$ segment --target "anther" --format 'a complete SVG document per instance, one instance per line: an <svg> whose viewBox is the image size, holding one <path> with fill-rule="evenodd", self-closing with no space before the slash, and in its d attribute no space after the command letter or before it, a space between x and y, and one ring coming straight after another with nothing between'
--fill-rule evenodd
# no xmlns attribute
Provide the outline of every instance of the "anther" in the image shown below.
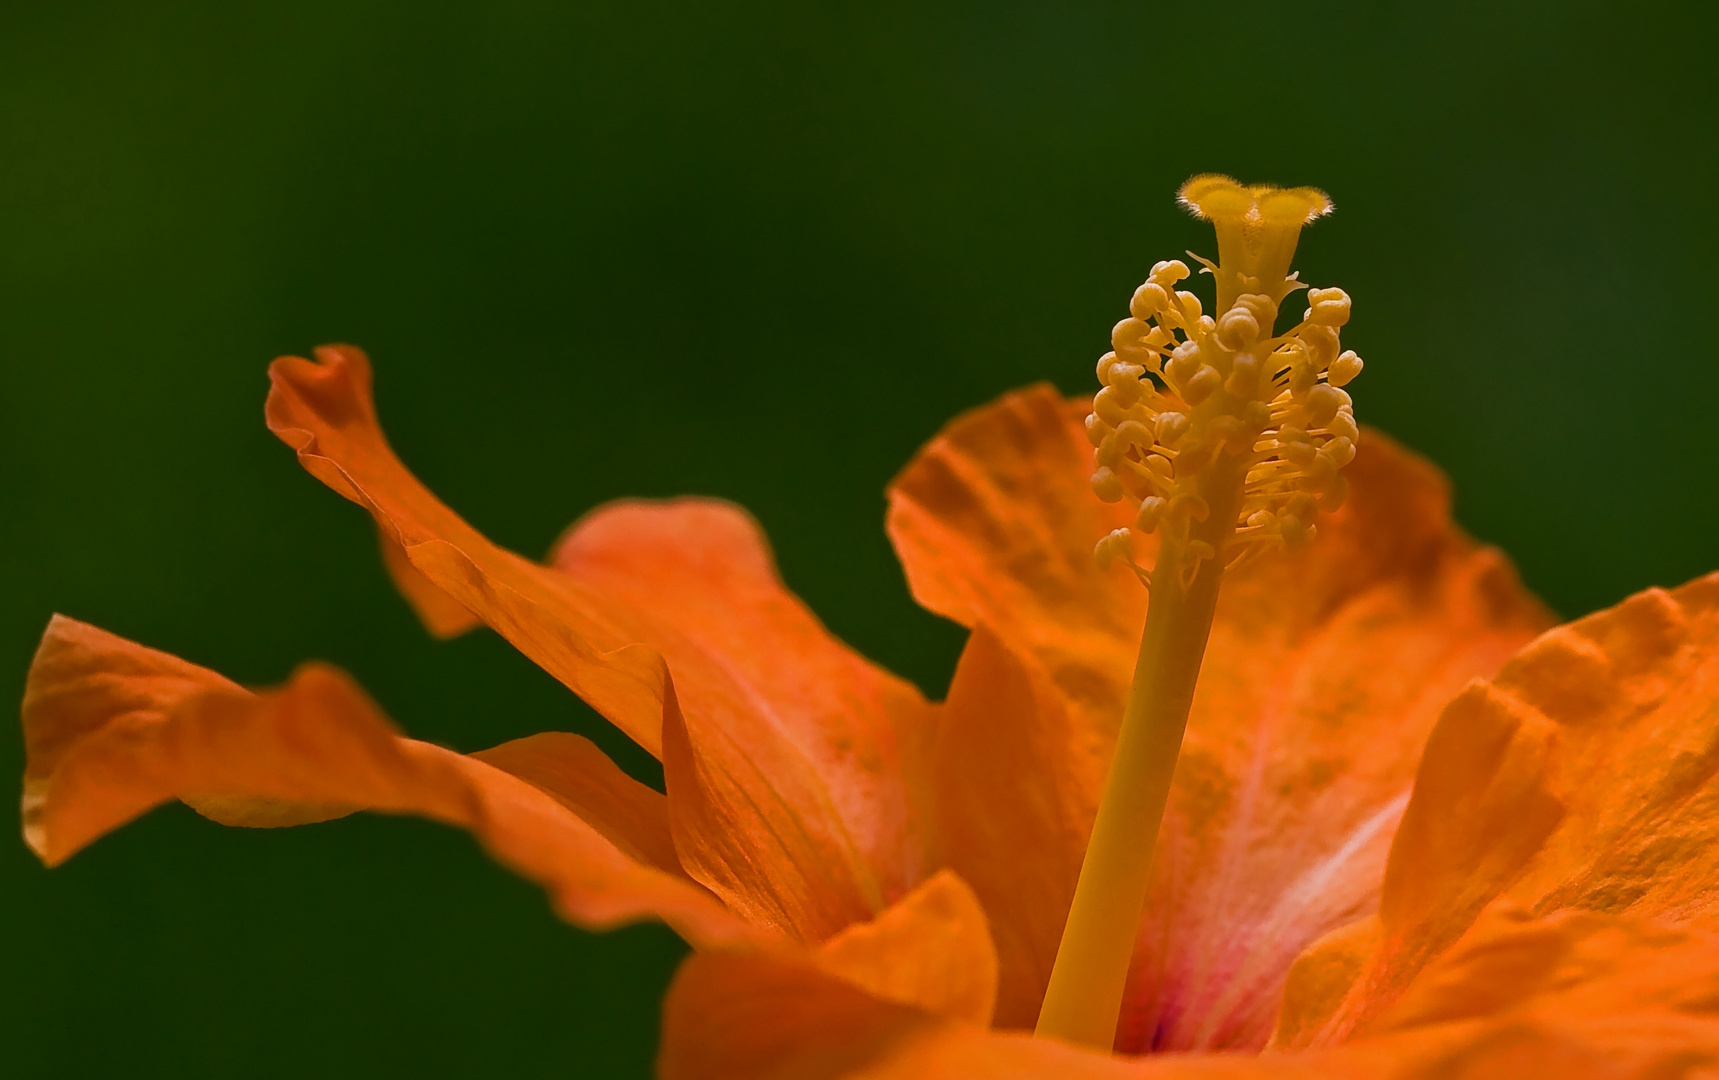
<svg viewBox="0 0 1719 1080"><path fill-rule="evenodd" d="M1295 517L1305 522L1310 522L1317 516L1318 510L1316 501L1314 496L1303 492L1298 492L1289 499L1284 508L1284 515Z"/></svg>
<svg viewBox="0 0 1719 1080"><path fill-rule="evenodd" d="M1284 514L1279 519L1280 534L1286 548L1292 551L1303 549L1312 543L1317 531L1316 526L1290 514Z"/></svg>
<svg viewBox="0 0 1719 1080"><path fill-rule="evenodd" d="M1195 341L1189 340L1181 343L1175 348L1165 369L1166 377L1176 384L1184 383L1198 371L1203 362L1199 345Z"/></svg>
<svg viewBox="0 0 1719 1080"><path fill-rule="evenodd" d="M1145 392L1145 388L1139 380L1144 370L1138 365L1127 363L1118 363L1111 366L1109 384L1119 397L1119 403L1125 407L1131 407L1140 401Z"/></svg>
<svg viewBox="0 0 1719 1080"><path fill-rule="evenodd" d="M1317 448L1308 442L1301 441L1283 443L1280 447L1278 456L1299 468L1305 469L1310 466L1317 455Z"/></svg>
<svg viewBox="0 0 1719 1080"><path fill-rule="evenodd" d="M1117 437L1132 447L1143 450L1151 449L1155 440L1151 429L1144 423L1137 419L1129 419L1117 427L1116 432Z"/></svg>
<svg viewBox="0 0 1719 1080"><path fill-rule="evenodd" d="M1230 374L1224 384L1226 391L1233 397L1245 400L1253 399L1257 392L1259 365L1259 359L1255 354L1248 352L1241 352L1234 358Z"/></svg>
<svg viewBox="0 0 1719 1080"><path fill-rule="evenodd" d="M1151 329L1144 321L1131 317L1118 322L1113 329L1111 337L1112 346L1118 356L1131 362L1138 362L1151 352L1145 341Z"/></svg>
<svg viewBox="0 0 1719 1080"><path fill-rule="evenodd" d="M1091 479L1092 489L1099 499L1105 502L1112 503L1120 501L1125 493L1121 482L1112 469L1107 466L1101 466L1094 473Z"/></svg>
<svg viewBox="0 0 1719 1080"><path fill-rule="evenodd" d="M1149 276L1151 282L1167 288L1188 277L1190 272L1188 267L1179 260L1166 260L1158 262L1153 266Z"/></svg>
<svg viewBox="0 0 1719 1080"><path fill-rule="evenodd" d="M1115 561L1119 559L1126 562L1132 562L1132 540L1130 532L1127 528L1118 528L1100 539L1095 547L1094 554L1100 569L1107 569Z"/></svg>
<svg viewBox="0 0 1719 1080"><path fill-rule="evenodd" d="M1348 439L1350 443L1358 446L1360 439L1358 427L1351 412L1340 411L1327 425L1327 430L1334 436Z"/></svg>
<svg viewBox="0 0 1719 1080"><path fill-rule="evenodd" d="M1150 533L1156 530L1165 513L1168 504L1167 500L1159 496L1152 496L1143 500L1136 516L1136 526L1143 532Z"/></svg>
<svg viewBox="0 0 1719 1080"><path fill-rule="evenodd" d="M1238 307L1243 307L1249 310L1263 331L1269 333L1275 323L1278 312L1278 304L1269 296L1262 293L1250 293L1238 297L1236 303Z"/></svg>
<svg viewBox="0 0 1719 1080"><path fill-rule="evenodd" d="M1087 416L1084 423L1086 433L1090 443L1095 448L1099 447L1112 429L1094 413Z"/></svg>
<svg viewBox="0 0 1719 1080"><path fill-rule="evenodd" d="M1317 325L1332 327L1343 327L1350 317L1351 305L1350 297L1341 288L1311 289L1308 296L1310 306L1306 318Z"/></svg>
<svg viewBox="0 0 1719 1080"><path fill-rule="evenodd" d="M1297 335L1308 350L1314 367L1322 372L1336 357L1338 352L1339 336L1332 328L1315 323L1311 323L1301 327Z"/></svg>
<svg viewBox="0 0 1719 1080"><path fill-rule="evenodd" d="M1308 391L1304 402L1311 425L1317 427L1324 427L1334 419L1347 397L1342 391L1327 384L1321 384L1313 387Z"/></svg>
<svg viewBox="0 0 1719 1080"><path fill-rule="evenodd" d="M1178 444L1189 428L1189 417L1181 412L1159 412L1155 424L1156 442L1172 448Z"/></svg>
<svg viewBox="0 0 1719 1080"><path fill-rule="evenodd" d="M1205 499L1196 494L1184 492L1176 494L1169 501L1167 512L1171 520L1204 522L1210 517L1210 508Z"/></svg>
<svg viewBox="0 0 1719 1080"><path fill-rule="evenodd" d="M1208 364L1203 366L1184 382L1181 395L1192 405L1197 406L1223 385L1223 378L1213 366Z"/></svg>
<svg viewBox="0 0 1719 1080"><path fill-rule="evenodd" d="M1167 308L1169 304L1169 293L1162 284L1149 280L1136 290L1130 302L1130 311L1136 319L1146 320Z"/></svg>
<svg viewBox="0 0 1719 1080"><path fill-rule="evenodd" d="M1253 313L1243 306L1239 304L1219 317L1217 327L1217 335L1219 342L1232 351L1239 351L1247 348L1257 341L1260 333L1260 326Z"/></svg>
<svg viewBox="0 0 1719 1080"><path fill-rule="evenodd" d="M1307 465L1298 485L1307 491L1322 492L1329 490L1337 478L1338 467L1328 451L1320 450L1314 454L1313 458Z"/></svg>
<svg viewBox="0 0 1719 1080"><path fill-rule="evenodd" d="M1122 404L1115 389L1107 386L1094 396L1094 412L1107 424L1114 427L1132 418L1126 406Z"/></svg>
<svg viewBox="0 0 1719 1080"><path fill-rule="evenodd" d="M1327 377L1331 385L1338 387L1345 386L1362 371L1364 361L1352 350L1346 350L1331 362Z"/></svg>

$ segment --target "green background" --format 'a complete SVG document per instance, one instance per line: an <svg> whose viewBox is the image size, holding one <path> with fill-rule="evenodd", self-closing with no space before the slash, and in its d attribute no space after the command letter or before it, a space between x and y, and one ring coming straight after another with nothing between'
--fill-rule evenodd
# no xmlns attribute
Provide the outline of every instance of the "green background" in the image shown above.
<svg viewBox="0 0 1719 1080"><path fill-rule="evenodd" d="M1339 211L1303 239L1303 277L1350 290L1357 313L1344 339L1369 361L1355 392L1361 417L1428 453L1453 473L1464 525L1513 554L1531 586L1569 616L1719 567L1715 415L1715 29L1695 7L1600 3L1392 5L781 4L309 2L5 3L0 15L0 697L16 701L36 635L57 609L260 685L317 656L348 667L411 733L469 750L551 727L590 733L645 779L654 765L491 634L434 644L386 583L365 516L304 474L260 422L268 359L338 339L372 351L384 423L404 458L452 505L502 543L536 555L582 510L622 494L716 493L750 506L773 536L786 578L847 640L940 694L962 635L913 607L881 530L884 482L949 415L1034 379L1085 391L1112 324L1153 261L1214 246L1170 195L1194 171L1328 188ZM539 893L490 864L465 835L417 821L364 817L294 831L225 830L176 807L159 811L49 873L17 841L0 842L0 1067L10 1076L643 1076L650 1068L659 999L682 948L656 926L596 937L556 923ZM0 775L18 775L21 751L0 740Z"/></svg>

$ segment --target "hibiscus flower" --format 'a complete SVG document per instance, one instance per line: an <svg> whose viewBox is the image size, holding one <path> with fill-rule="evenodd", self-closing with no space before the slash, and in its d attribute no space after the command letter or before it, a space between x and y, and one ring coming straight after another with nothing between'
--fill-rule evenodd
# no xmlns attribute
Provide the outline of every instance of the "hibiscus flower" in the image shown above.
<svg viewBox="0 0 1719 1080"><path fill-rule="evenodd" d="M1359 433L1338 390L1360 363L1334 349L1349 299L1321 289L1294 330L1275 334L1276 307L1296 289L1287 258L1322 197L1197 178L1183 194L1219 227L1216 320L1174 287L1187 268L1161 263L1118 328L1097 407L1034 386L956 419L890 485L888 529L917 600L972 631L944 701L936 703L836 640L782 584L758 526L739 508L706 498L612 503L576 522L542 565L495 547L414 479L382 437L364 354L344 345L274 362L266 420L311 473L375 518L388 572L433 634L490 626L663 762L666 794L632 780L582 737L549 732L467 755L405 737L341 671L309 663L283 687L253 693L204 668L60 616L49 624L25 688L24 837L49 865L172 798L226 825L293 826L366 810L423 815L469 829L499 862L544 886L561 916L590 929L660 918L694 946L666 1000L660 1070L664 1077L1680 1076L1719 1063L1719 574L1556 628L1501 556L1459 532L1437 470L1375 432ZM1055 970L1070 971L1083 893L1128 884L1118 987L1119 1020L1108 1046L1040 1023ZM1139 755L1158 805L1120 817L1109 870L1093 822L1134 775L1116 748L1138 651L1200 678L1190 704L1151 706L1176 736L1169 753ZM1155 611L1209 625L1209 645L1167 632L1152 653L1145 585ZM1084 1018L1088 982L1063 976ZM1284 358L1250 371L1235 358L1247 353Z"/></svg>

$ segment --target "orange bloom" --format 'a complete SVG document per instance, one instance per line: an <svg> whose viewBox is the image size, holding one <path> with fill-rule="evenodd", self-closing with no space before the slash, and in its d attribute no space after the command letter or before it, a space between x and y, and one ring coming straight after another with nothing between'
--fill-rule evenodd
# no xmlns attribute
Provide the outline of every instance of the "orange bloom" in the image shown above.
<svg viewBox="0 0 1719 1080"><path fill-rule="evenodd" d="M252 693L205 669L60 616L49 625L26 686L24 836L50 866L159 803L177 798L222 824L268 827L314 822L365 809L424 815L469 829L503 865L543 885L562 916L590 929L661 918L695 947L667 998L660 1070L665 1077L1679 1076L1719 1059L1719 574L1556 628L1503 559L1453 527L1445 481L1427 464L1373 432L1347 472L1351 494L1311 547L1240 566L1225 582L1162 829L1115 1048L1125 1059L1029 1037L1058 949L1125 698L1147 598L1121 561L1100 570L1092 543L1136 514L1092 498L1085 406L1035 386L956 419L890 485L888 528L916 599L973 631L945 700L937 704L837 641L781 583L757 525L735 506L705 499L615 503L586 515L540 565L496 547L441 503L393 455L376 420L367 358L348 346L275 361L266 419L312 474L375 517L388 572L434 634L488 625L663 761L666 795L630 779L584 738L551 732L466 755L404 737L340 671L310 663L281 688Z"/></svg>

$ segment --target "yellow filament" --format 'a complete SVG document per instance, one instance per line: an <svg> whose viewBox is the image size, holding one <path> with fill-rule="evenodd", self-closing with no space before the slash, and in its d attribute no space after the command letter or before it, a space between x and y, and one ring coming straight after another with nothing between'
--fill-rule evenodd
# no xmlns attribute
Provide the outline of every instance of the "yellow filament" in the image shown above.
<svg viewBox="0 0 1719 1080"><path fill-rule="evenodd" d="M1215 609L1224 564L1218 559L1193 560L1177 539L1168 538L1159 552L1151 600L1134 675L1105 789L1037 1025L1037 1034L1108 1051L1113 1043L1128 968L1143 909L1153 853ZM1190 537L1221 551L1234 528L1243 478L1231 468L1210 477L1212 515ZM1191 561L1199 567L1185 584L1180 570Z"/></svg>
<svg viewBox="0 0 1719 1080"><path fill-rule="evenodd" d="M1099 563L1123 562L1152 590L1134 677L1109 773L1038 1023L1037 1034L1106 1050L1111 1047L1149 881L1153 855L1225 569L1275 549L1311 543L1318 513L1338 508L1347 492L1340 470L1353 458L1359 435L1346 385L1362 370L1360 357L1337 349L1352 304L1341 289L1313 289L1302 321L1280 334L1275 329L1281 302L1303 286L1288 270L1302 227L1331 210L1330 199L1315 189L1248 186L1209 174L1191 179L1179 192L1183 203L1217 229L1219 262L1202 261L1217 280L1215 316L1205 315L1195 295L1175 288L1189 271L1180 261L1158 263L1130 302L1131 315L1112 330L1113 351L1099 361L1100 389L1085 427L1095 449L1094 491L1102 500L1135 505L1134 525L1104 536L1094 551ZM1160 534L1157 565L1149 572L1132 561L1135 531Z"/></svg>

